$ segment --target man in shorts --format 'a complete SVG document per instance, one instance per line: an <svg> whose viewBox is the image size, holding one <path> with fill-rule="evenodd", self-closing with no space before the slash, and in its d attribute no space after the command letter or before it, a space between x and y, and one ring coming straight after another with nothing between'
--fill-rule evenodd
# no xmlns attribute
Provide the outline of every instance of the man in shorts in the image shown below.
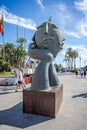
<svg viewBox="0 0 87 130"><path fill-rule="evenodd" d="M23 88L24 79L23 76L23 69L19 69L21 70L18 70L17 75L17 85L15 91L16 93L18 90L18 88L22 87Z"/></svg>

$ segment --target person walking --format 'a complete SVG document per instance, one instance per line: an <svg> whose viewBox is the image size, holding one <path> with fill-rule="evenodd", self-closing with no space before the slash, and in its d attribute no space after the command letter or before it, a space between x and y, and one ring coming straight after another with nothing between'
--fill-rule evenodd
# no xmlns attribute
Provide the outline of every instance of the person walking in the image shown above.
<svg viewBox="0 0 87 130"><path fill-rule="evenodd" d="M22 83L23 87L26 87L25 78L25 74L23 69L21 69L22 74L23 78L23 85Z"/></svg>
<svg viewBox="0 0 87 130"><path fill-rule="evenodd" d="M84 78L86 78L86 69L84 69Z"/></svg>
<svg viewBox="0 0 87 130"><path fill-rule="evenodd" d="M75 71L76 74L76 78L78 75L78 70L76 70L76 73Z"/></svg>
<svg viewBox="0 0 87 130"><path fill-rule="evenodd" d="M21 69L19 69L17 73L17 82L15 92L17 92L19 87L20 89L22 87L23 89L23 84L24 80L23 75L23 70Z"/></svg>
<svg viewBox="0 0 87 130"><path fill-rule="evenodd" d="M17 85L17 70L14 70L14 77L15 75L14 85Z"/></svg>
<svg viewBox="0 0 87 130"><path fill-rule="evenodd" d="M80 70L81 78L83 78L84 71L83 70L83 69Z"/></svg>

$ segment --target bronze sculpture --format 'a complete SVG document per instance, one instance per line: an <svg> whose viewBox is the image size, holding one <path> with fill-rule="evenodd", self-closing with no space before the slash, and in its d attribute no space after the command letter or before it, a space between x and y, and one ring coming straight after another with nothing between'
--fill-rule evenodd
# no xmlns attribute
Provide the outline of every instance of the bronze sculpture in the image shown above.
<svg viewBox="0 0 87 130"><path fill-rule="evenodd" d="M55 24L53 24L51 20L48 20L48 21L42 24L40 25L42 26L37 27L37 30L34 35L32 39L33 41L34 42L30 44L29 51L29 56L36 59L40 60L40 62L34 73L32 82L31 87L32 90L46 90L51 88L52 87L58 87L59 85L59 81L57 76L56 71L52 63L58 52L62 49L63 45L64 38L58 28Z"/></svg>

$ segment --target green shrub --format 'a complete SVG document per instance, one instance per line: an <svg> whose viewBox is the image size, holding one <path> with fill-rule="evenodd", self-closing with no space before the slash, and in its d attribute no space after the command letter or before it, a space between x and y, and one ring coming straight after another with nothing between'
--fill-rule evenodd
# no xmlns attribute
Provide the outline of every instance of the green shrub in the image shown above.
<svg viewBox="0 0 87 130"><path fill-rule="evenodd" d="M11 69L10 63L9 62L5 62L1 60L0 61L1 64L0 68L0 72L6 71L10 71Z"/></svg>

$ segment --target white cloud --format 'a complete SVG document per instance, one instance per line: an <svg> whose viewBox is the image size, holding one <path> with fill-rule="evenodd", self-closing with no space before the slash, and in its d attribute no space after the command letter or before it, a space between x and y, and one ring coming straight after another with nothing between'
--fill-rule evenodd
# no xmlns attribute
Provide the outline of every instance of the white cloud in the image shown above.
<svg viewBox="0 0 87 130"><path fill-rule="evenodd" d="M55 24L58 24L58 28L60 26L63 33L68 36L71 36L78 39L80 38L79 31L78 30L76 31L77 28L74 27L77 27L73 25L74 17L73 15L69 10L67 5L62 3L57 3L51 6L48 6L50 7L45 10L47 11L46 14L50 14L51 15L55 22ZM74 31L70 30L69 27L71 28L71 24L72 25L74 26L72 27ZM66 29L67 27L67 31Z"/></svg>
<svg viewBox="0 0 87 130"><path fill-rule="evenodd" d="M66 5L64 4L58 4L57 7L57 12L55 13L59 12L58 15L61 21L59 22L63 22L62 23L64 26L68 23L72 21L72 15L68 10Z"/></svg>
<svg viewBox="0 0 87 130"><path fill-rule="evenodd" d="M83 0L81 1L76 1L74 2L75 4L76 9L80 11L81 13L82 11L83 16L79 22L78 20L77 28L81 33L81 35L86 36L87 36L87 0Z"/></svg>
<svg viewBox="0 0 87 130"><path fill-rule="evenodd" d="M55 5L52 5L51 9L49 10L52 10L53 17L56 19L54 20L60 23L61 23L62 27L65 27L67 24L68 23L72 21L72 14L68 11L67 6L68 5L62 4L60 3L59 5L59 3ZM52 11L48 11L50 12Z"/></svg>
<svg viewBox="0 0 87 130"><path fill-rule="evenodd" d="M62 27L61 28L63 31L67 36L71 36L78 39L84 36L86 37L87 35L87 0L82 0L84 1L75 1L75 5L76 9L78 9L82 11L83 15L83 16L79 21L79 18L76 18L75 15L70 12L69 8L66 4L60 3L61 4L57 3L56 5L51 5L53 6L49 8L49 12L51 12L53 17L57 23L58 24ZM70 30L71 28L73 30ZM52 13L51 11L52 9ZM66 29L67 27L67 31ZM70 29L69 28L70 26Z"/></svg>
<svg viewBox="0 0 87 130"><path fill-rule="evenodd" d="M78 31L79 29L80 31L83 36L87 36L87 20L86 19L82 19L78 24L77 27Z"/></svg>
<svg viewBox="0 0 87 130"><path fill-rule="evenodd" d="M45 6L43 4L43 0L36 0L36 1L40 7L41 9L45 9Z"/></svg>
<svg viewBox="0 0 87 130"><path fill-rule="evenodd" d="M80 37L78 33L70 31L64 31L64 32L66 35L74 37L79 39Z"/></svg>
<svg viewBox="0 0 87 130"><path fill-rule="evenodd" d="M23 27L28 28L32 30L36 30L36 26L35 22L31 19L26 19L18 16L9 12L4 8L0 8L0 15L2 15L2 11L4 16L4 21L12 24L16 24L17 26L17 24Z"/></svg>
<svg viewBox="0 0 87 130"><path fill-rule="evenodd" d="M78 10L82 11L83 15L82 19L78 20L78 18L76 18L75 19L74 14L71 13L67 5L62 3L59 4L58 2L56 5L51 5L53 6L49 8L49 12L51 12L53 17L57 23L58 24L62 27L61 28L65 34L65 35L70 36L71 36L78 39L84 36L86 37L87 35L87 0L82 0L84 1L75 1L75 5L76 9L80 9ZM70 29L72 25L72 30L69 29L70 26ZM52 9L52 13L51 11ZM66 29L67 27L67 31Z"/></svg>
<svg viewBox="0 0 87 130"><path fill-rule="evenodd" d="M79 0L81 1L76 1L74 2L77 9L83 12L87 12L87 0L81 0L83 1Z"/></svg>

